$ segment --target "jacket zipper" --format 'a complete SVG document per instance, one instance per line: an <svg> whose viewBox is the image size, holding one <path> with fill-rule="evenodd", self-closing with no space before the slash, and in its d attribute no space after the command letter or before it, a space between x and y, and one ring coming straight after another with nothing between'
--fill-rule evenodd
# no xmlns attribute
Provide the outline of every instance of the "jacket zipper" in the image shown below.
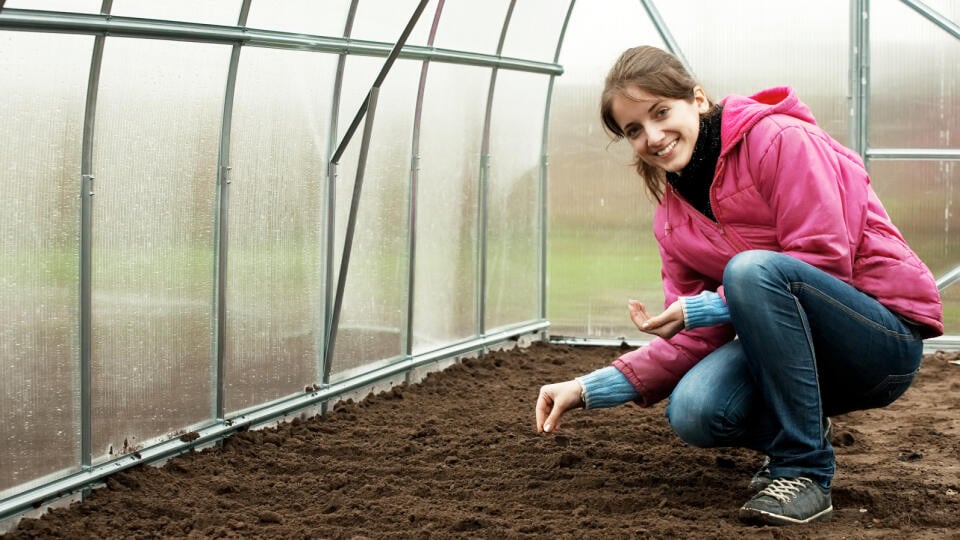
<svg viewBox="0 0 960 540"><path fill-rule="evenodd" d="M721 237L738 253L752 249L751 247L744 245L734 233L727 234L720 217L718 213L718 206L715 198L714 189L714 183L711 183L709 191L709 198L712 211L716 219L715 223L695 208L679 194L675 193L674 196L684 205L699 219L719 232ZM719 165L714 177L714 182L721 176L723 165L722 161ZM672 187L672 191L677 192Z"/></svg>

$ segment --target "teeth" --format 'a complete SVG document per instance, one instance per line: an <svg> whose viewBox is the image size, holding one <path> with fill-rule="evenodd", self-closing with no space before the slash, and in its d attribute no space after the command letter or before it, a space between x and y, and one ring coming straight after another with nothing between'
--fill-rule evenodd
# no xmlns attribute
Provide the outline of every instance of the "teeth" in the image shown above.
<svg viewBox="0 0 960 540"><path fill-rule="evenodd" d="M671 142L668 146L661 150L657 152L656 153L657 156L662 156L669 152L677 145L678 141L676 140L672 142Z"/></svg>

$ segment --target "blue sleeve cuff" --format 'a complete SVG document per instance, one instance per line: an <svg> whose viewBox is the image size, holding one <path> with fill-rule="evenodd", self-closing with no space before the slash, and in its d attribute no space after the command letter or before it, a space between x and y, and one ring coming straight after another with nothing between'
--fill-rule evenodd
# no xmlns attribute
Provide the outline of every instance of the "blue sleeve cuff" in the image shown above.
<svg viewBox="0 0 960 540"><path fill-rule="evenodd" d="M703 291L699 295L679 298L683 308L685 328L690 329L724 324L731 322L729 310L722 298L717 292L709 291Z"/></svg>
<svg viewBox="0 0 960 540"><path fill-rule="evenodd" d="M616 367L609 366L595 371L589 374L576 378L584 388L582 396L584 409L609 408L626 403L639 397L638 393L624 375Z"/></svg>

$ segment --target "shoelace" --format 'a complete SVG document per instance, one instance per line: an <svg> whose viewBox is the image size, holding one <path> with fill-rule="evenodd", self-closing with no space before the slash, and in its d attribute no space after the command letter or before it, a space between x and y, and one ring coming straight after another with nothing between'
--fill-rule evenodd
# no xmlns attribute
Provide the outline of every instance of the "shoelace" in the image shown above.
<svg viewBox="0 0 960 540"><path fill-rule="evenodd" d="M794 479L779 478L773 480L772 483L762 490L762 494L775 498L784 503L788 503L793 498L797 496L807 485L813 482L807 478L802 477Z"/></svg>

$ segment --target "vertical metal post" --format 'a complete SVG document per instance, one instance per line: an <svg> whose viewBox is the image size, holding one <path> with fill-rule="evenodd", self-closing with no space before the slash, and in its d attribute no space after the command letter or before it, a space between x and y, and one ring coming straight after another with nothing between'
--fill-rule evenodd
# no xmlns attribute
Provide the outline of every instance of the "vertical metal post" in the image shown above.
<svg viewBox="0 0 960 540"><path fill-rule="evenodd" d="M345 233L344 248L341 259L333 308L326 350L326 358L323 384L329 383L330 366L333 356L338 329L342 302L349 265L358 210L373 124L375 115L375 110L379 93L379 87L374 86L370 91L366 100L366 119L362 136L357 171Z"/></svg>
<svg viewBox="0 0 960 540"><path fill-rule="evenodd" d="M92 397L92 273L93 185L94 181L93 166L93 151L98 93L103 53L106 38L105 34L97 34L94 39L85 105L83 130L82 134L80 199L79 308L80 342L80 457L82 470L89 470L92 465L92 426L93 420ZM109 15L112 5L112 0L103 0L100 14Z"/></svg>
<svg viewBox="0 0 960 540"><path fill-rule="evenodd" d="M850 147L859 154L866 165L868 146L869 84L870 80L869 67L869 0L850 0L850 7L850 90L851 94L849 140Z"/></svg>
<svg viewBox="0 0 960 540"><path fill-rule="evenodd" d="M690 74L695 76L695 72L692 69L689 63L683 54L680 47L662 18L652 0L640 0L642 4L669 51L678 58L685 68Z"/></svg>
<svg viewBox="0 0 960 540"><path fill-rule="evenodd" d="M226 293L229 246L229 212L230 158L230 146L232 126L232 117L239 60L242 44L238 42L232 48L225 90L221 124L218 158L217 191L217 205L215 217L215 306L216 320L214 341L215 380L214 417L221 422L225 416L226 383L225 354L227 335ZM238 27L246 26L251 0L244 0L238 19Z"/></svg>
<svg viewBox="0 0 960 540"><path fill-rule="evenodd" d="M337 164L333 162L332 158L336 150L340 103L347 53L341 53L338 57L338 61L332 94L332 102L328 137L325 222L326 230L325 238L324 291L324 326L322 330L322 347L318 356L318 377L325 385L329 377L331 358L326 357L327 345L330 339L330 323L333 319L335 288L334 275L336 215L336 192ZM344 38L350 38L359 0L352 0L348 12L343 35ZM321 412L326 413L327 403L321 405Z"/></svg>
<svg viewBox="0 0 960 540"><path fill-rule="evenodd" d="M480 162L480 172L478 196L478 227L477 234L478 242L477 279L477 334L482 337L486 331L487 255L489 170L490 166L490 134L493 103L498 72L498 68L494 67L491 72L483 126ZM501 56L516 0L510 1L502 28L496 52L497 56Z"/></svg>
<svg viewBox="0 0 960 540"><path fill-rule="evenodd" d="M346 231L331 319L328 326L328 340L326 344L323 378L322 383L328 384L338 328L342 303L353 240L355 226L373 123L374 113L380 88L429 0L421 0L380 71L370 91L360 107L351 124L330 160L332 164L338 163L361 121L366 115L366 119L358 161L358 166Z"/></svg>
<svg viewBox="0 0 960 540"><path fill-rule="evenodd" d="M547 242L548 224L548 183L549 161L549 131L552 96L556 76L551 75L549 79L545 105L544 119L543 123L539 196L540 221L538 264L539 288L539 319L547 319L547 269L548 247ZM570 0L569 4L558 38L557 44L553 58L555 64L559 62L559 58L565 34L576 0ZM547 331L544 331L542 337L546 338Z"/></svg>
<svg viewBox="0 0 960 540"><path fill-rule="evenodd" d="M408 202L408 236L407 301L407 306L403 350L407 357L413 356L414 331L416 254L417 236L416 232L417 224L417 211L419 176L420 136L423 104L429 64L429 60L424 60L422 64L414 113L412 143L410 180ZM433 46L445 0L439 0L437 6L427 43L427 47Z"/></svg>

